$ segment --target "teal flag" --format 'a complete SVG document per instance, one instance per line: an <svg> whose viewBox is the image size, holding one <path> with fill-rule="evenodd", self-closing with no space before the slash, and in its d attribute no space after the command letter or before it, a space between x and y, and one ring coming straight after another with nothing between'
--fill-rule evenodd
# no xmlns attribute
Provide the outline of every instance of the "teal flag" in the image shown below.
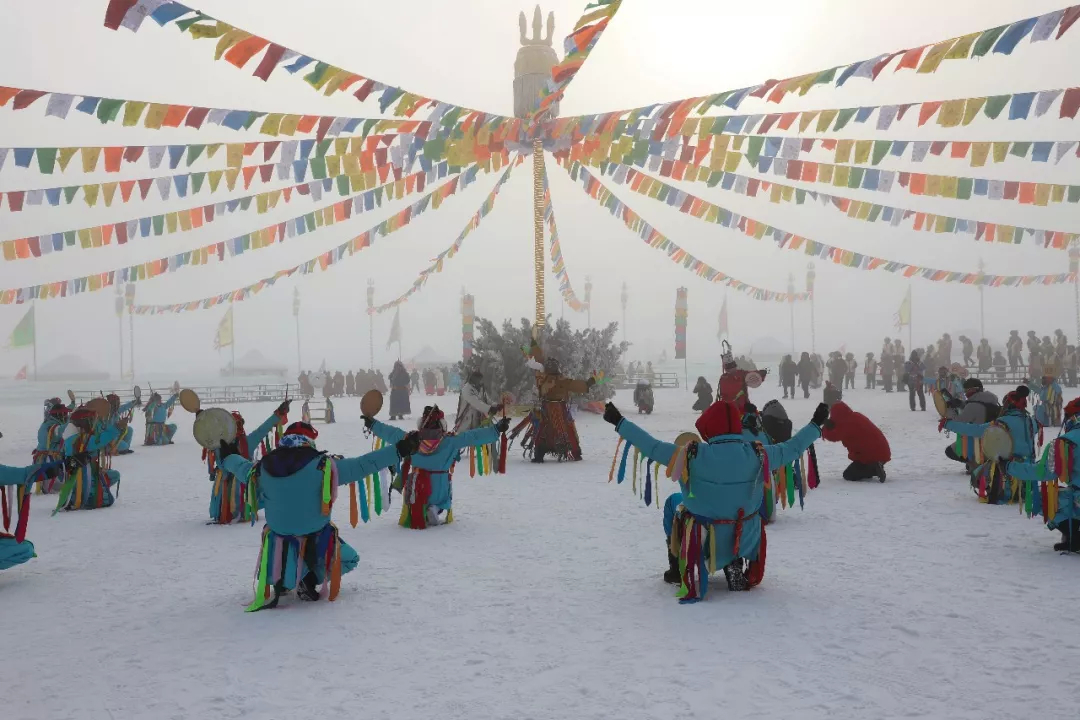
<svg viewBox="0 0 1080 720"><path fill-rule="evenodd" d="M25 347L33 345L35 341L35 322L34 309L32 306L23 318L21 319L12 332L9 339L9 347L14 348Z"/></svg>

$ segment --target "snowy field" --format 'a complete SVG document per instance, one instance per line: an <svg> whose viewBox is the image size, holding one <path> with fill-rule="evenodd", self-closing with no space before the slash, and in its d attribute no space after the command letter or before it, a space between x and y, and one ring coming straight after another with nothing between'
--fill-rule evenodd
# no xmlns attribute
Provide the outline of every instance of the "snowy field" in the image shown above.
<svg viewBox="0 0 1080 720"><path fill-rule="evenodd" d="M945 459L934 413L910 413L904 396L849 390L847 401L879 422L894 447L887 483L848 484L839 478L847 459L840 446L818 445L824 484L808 497L805 511L786 510L770 528L768 569L762 587L736 596L718 581L705 603L681 607L660 577L666 564L660 511L606 480L617 437L598 415L578 417L586 460L582 463L529 465L514 453L507 476L469 479L467 469L455 478L455 524L419 533L396 526L399 495L391 512L355 529L348 527L347 499L337 510L337 522L362 559L335 603L300 604L288 597L277 610L247 614L260 531L249 526L205 526L210 485L190 431L190 416L179 410L177 444L115 459L122 476L120 500L110 509L49 515L55 498L34 498L29 532L40 557L0 575L4 654L0 716L3 720L171 718L618 718L962 719L1071 717L1080 688L1075 671L1080 654L1073 614L1080 587L1080 559L1051 551L1058 536L1013 508L979 505L958 466ZM0 462L27 464L41 413L38 399L0 410ZM681 390L656 392L657 412L640 423L662 438L693 428L692 395ZM319 447L350 456L367 450L357 401L340 401L338 425L320 427ZM797 427L810 418L815 400L786 404ZM252 427L273 410L270 404L241 407ZM752 393L759 406L777 389L770 386ZM616 400L631 417L629 393Z"/></svg>

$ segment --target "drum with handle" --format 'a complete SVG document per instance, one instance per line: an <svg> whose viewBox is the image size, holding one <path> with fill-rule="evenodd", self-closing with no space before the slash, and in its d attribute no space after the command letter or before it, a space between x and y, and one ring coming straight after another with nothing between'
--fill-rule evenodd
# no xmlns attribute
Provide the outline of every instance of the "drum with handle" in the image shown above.
<svg viewBox="0 0 1080 720"><path fill-rule="evenodd" d="M696 433L687 431L680 434L677 437L674 444L679 447L685 446L692 442L702 442Z"/></svg>
<svg viewBox="0 0 1080 720"><path fill-rule="evenodd" d="M94 413L99 420L107 419L111 413L111 407L109 402L107 399L98 397L90 400L84 405L87 409Z"/></svg>
<svg viewBox="0 0 1080 720"><path fill-rule="evenodd" d="M763 384L763 379L761 373L755 370L746 372L745 380L747 387L751 389L755 389L759 387Z"/></svg>
<svg viewBox="0 0 1080 720"><path fill-rule="evenodd" d="M223 408L209 408L199 413L192 426L192 433L197 443L204 448L211 450L218 450L222 441L229 443L235 441L237 434L237 426L236 421L232 414Z"/></svg>
<svg viewBox="0 0 1080 720"><path fill-rule="evenodd" d="M932 397L935 408L942 419L947 417L948 408L947 401L941 391L936 388L932 390Z"/></svg>
<svg viewBox="0 0 1080 720"><path fill-rule="evenodd" d="M995 423L986 429L982 438L982 448L985 457L989 459L1006 459L1013 456L1013 441L1007 428Z"/></svg>
<svg viewBox="0 0 1080 720"><path fill-rule="evenodd" d="M373 418L381 411L384 401L383 393L376 389L372 389L365 393L361 400L361 409L362 415Z"/></svg>
<svg viewBox="0 0 1080 720"><path fill-rule="evenodd" d="M201 402L198 396L193 390L186 388L178 392L180 405L187 411L195 414L199 414L201 407Z"/></svg>

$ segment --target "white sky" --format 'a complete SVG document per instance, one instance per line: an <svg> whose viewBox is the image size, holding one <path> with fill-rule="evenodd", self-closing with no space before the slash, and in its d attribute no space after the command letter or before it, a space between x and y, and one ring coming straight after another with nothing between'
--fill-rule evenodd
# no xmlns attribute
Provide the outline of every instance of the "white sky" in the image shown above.
<svg viewBox="0 0 1080 720"><path fill-rule="evenodd" d="M750 85L838 65L983 29L1059 8L1063 0L909 0L905 3L791 0L627 0L561 104L563 115L619 109ZM510 115L518 12L535 4L515 0L385 3L364 0L204 0L200 10L333 64L451 102ZM210 46L148 22L138 34L102 28L105 0L38 0L9 7L0 30L0 84L83 94L274 111L374 117L378 107L346 96L326 99L280 69L267 84L212 58ZM691 361L716 356L715 320L726 291L737 351L764 334L790 340L789 307L760 303L700 280L648 247L584 195L553 162L548 162L564 255L579 296L587 274L593 278L593 324L620 319L619 294L623 280L632 288L628 333L637 359L672 351L675 287L689 287ZM296 356L291 291L297 282L303 296L304 365L367 366L369 324L363 310L366 281L375 278L379 303L403 293L435 254L450 244L496 182L493 174L391 237L325 273L282 283L236 308L237 354L255 349L293 365ZM477 314L498 320L532 315L530 174L528 163L517 170L492 213L445 270L401 308L406 358L427 343L451 358L460 353L459 293L464 285L476 296ZM688 184L684 188L734 210L823 242L892 259L956 270L973 270L981 256L991 274L1063 273L1067 256L1027 244L1017 247L974 246L970 241L848 220L832 209L787 206ZM770 108L793 110L943 99L1080 85L1080 29L1073 28L1063 41L1020 46L1011 56L946 62L934 76L886 73L878 81L852 80L842 90L820 89ZM239 213L194 232L0 265L0 287L20 286L106 270L209 244L295 216L315 206L302 198L267 214ZM817 347L877 351L909 282L899 277L818 264ZM685 216L612 184L614 192L676 242L720 270L753 283L784 290L787 274L795 271L801 290L807 258ZM219 265L185 270L138 285L138 302L169 303L208 296L249 283L335 246L401 208L400 201L352 221ZM222 142L264 139L214 126L201 131L124 129L74 113L65 121L45 117L44 104L19 113L0 108L0 144L8 146ZM39 362L71 350L69 343L95 365L115 372L118 341L112 291L38 303ZM136 319L136 361L141 371L217 367L211 339L223 309ZM1076 332L1073 287L987 290L985 297L988 336L1001 341L1010 329ZM844 190L840 193L892 205L1032 227L1080 231L1078 207L1030 208L1002 202L954 201ZM941 334L979 328L979 302L976 290L915 280L915 342L922 345ZM0 213L0 238L6 239L149 215L166 207L157 201L88 209L78 201L73 206ZM918 128L910 115L886 136L899 139L1071 140L1080 135L1076 121L977 121L965 129ZM1071 156L1056 167L1017 160L974 170L964 161L882 166L990 178L1080 183L1080 161ZM72 169L49 177L14 167L11 157L0 174L0 190L71 184L81 176ZM555 10L557 43L580 14L585 0L548 0L542 10ZM375 319L376 362L385 367L397 351L383 351L393 313ZM28 360L27 351L0 351L0 373L8 375ZM25 309L0 306L0 336L6 337ZM809 346L809 308L796 309L798 348ZM144 162L99 180L154 176ZM555 279L549 275L548 311L561 312ZM184 208L228 196L206 194L171 205ZM838 137L869 137L868 127L852 125Z"/></svg>

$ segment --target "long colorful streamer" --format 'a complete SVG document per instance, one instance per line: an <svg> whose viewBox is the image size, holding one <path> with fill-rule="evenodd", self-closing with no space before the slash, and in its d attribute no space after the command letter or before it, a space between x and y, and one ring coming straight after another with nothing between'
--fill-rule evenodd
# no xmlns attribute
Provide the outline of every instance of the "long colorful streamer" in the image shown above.
<svg viewBox="0 0 1080 720"><path fill-rule="evenodd" d="M892 273L899 273L908 278L916 276L935 282L958 283L970 285L1020 287L1034 284L1051 285L1074 283L1078 277L1075 272L1033 275L995 275L978 272L962 272L923 267L847 250L799 236L746 216L742 216L655 179L649 178L654 184L666 189L663 196L671 198L667 204L697 219L732 229L759 240L767 236L783 249L796 251L803 248L806 255L823 259L845 267L866 270L882 270ZM572 176L579 175L585 190L611 209L612 214L633 212L607 190L589 171L578 163L569 168ZM604 168L611 171L613 181L624 185L633 172L635 178L643 174L626 166L611 164ZM659 191L655 197L661 199Z"/></svg>
<svg viewBox="0 0 1080 720"><path fill-rule="evenodd" d="M562 253L549 184L548 177L545 166L543 177L544 205L544 220L548 228L550 253L552 265L552 271L559 283L559 288L565 302L574 312L583 312L587 309L587 305L578 299L571 282Z"/></svg>

